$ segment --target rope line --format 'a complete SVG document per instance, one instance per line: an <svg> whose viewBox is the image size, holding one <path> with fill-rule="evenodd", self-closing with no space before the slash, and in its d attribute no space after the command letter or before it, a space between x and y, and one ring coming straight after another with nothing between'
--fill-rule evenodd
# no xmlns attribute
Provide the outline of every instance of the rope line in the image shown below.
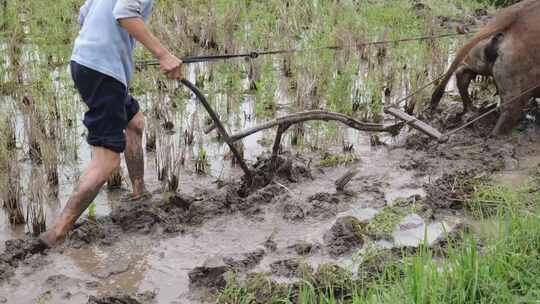
<svg viewBox="0 0 540 304"><path fill-rule="evenodd" d="M182 58L181 59L184 64L188 64L214 61L219 60L224 60L242 58L250 58L254 59L266 55L274 55L303 52L314 52L324 50L339 50L344 49L347 47L351 47L352 45L343 46L335 45L333 46L329 46L307 49L286 49L276 50L258 51L236 54L224 54L200 56L190 56ZM406 42L420 41L445 38L450 37L474 35L475 31L467 33L448 33L442 34L399 39L393 40L389 40L375 41L363 43L359 43L353 46L361 47L399 43ZM159 60L154 59L150 60L142 60L136 61L136 66L140 67L153 66L159 65Z"/></svg>

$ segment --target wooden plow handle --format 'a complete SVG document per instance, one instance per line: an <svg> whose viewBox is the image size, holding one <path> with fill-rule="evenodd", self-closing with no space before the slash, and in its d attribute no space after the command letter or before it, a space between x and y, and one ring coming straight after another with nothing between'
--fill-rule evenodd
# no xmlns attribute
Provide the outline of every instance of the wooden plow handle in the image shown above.
<svg viewBox="0 0 540 304"><path fill-rule="evenodd" d="M248 181L252 181L252 174L249 168L245 162L243 157L235 146L233 141L224 127L219 117L200 90L192 83L186 79L180 80L185 86L191 90L202 104L210 116L217 130L221 136L223 138L238 161Z"/></svg>

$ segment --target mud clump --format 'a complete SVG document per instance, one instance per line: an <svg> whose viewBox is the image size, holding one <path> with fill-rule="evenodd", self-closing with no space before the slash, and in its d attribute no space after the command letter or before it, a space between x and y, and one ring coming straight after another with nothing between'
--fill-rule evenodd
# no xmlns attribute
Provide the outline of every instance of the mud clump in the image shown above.
<svg viewBox="0 0 540 304"><path fill-rule="evenodd" d="M9 240L5 242L5 252L0 255L0 260L14 266L20 261L31 255L43 252L46 248L39 240L35 239L29 239L25 240L21 239L17 239L13 240Z"/></svg>
<svg viewBox="0 0 540 304"><path fill-rule="evenodd" d="M292 246L292 247L297 254L302 256L306 256L310 254L315 250L314 245L308 242L300 242L296 244Z"/></svg>
<svg viewBox="0 0 540 304"><path fill-rule="evenodd" d="M332 204L336 204L340 203L340 195L327 193L326 192L323 192L312 195L308 199L309 202L313 202L317 201L324 202Z"/></svg>
<svg viewBox="0 0 540 304"><path fill-rule="evenodd" d="M189 210L190 206L197 200L196 198L188 195L176 193L174 193L169 195L166 198L166 202L171 205L177 208L179 208L185 211Z"/></svg>
<svg viewBox="0 0 540 304"><path fill-rule="evenodd" d="M284 189L280 186L276 184L270 184L256 191L250 195L244 200L244 204L240 207L241 211L246 215L252 215L257 214L262 212L262 206L269 204L278 196L283 193Z"/></svg>
<svg viewBox="0 0 540 304"><path fill-rule="evenodd" d="M419 176L427 174L431 168L429 164L425 159L426 156L422 153L415 152L413 153L407 153L407 158L400 162L399 167L402 169L412 171L416 171L415 174Z"/></svg>
<svg viewBox="0 0 540 304"><path fill-rule="evenodd" d="M194 204L191 197L178 195L165 196L162 201L142 201L135 204L129 203L120 203L112 209L110 216L107 216L93 220L87 220L83 222L69 234L68 239L71 247L79 248L87 244L97 243L101 245L109 245L117 241L122 232L147 234L153 232L157 225L160 225L167 233L182 232L187 221L187 213L186 208L191 208Z"/></svg>
<svg viewBox="0 0 540 304"><path fill-rule="evenodd" d="M134 204L122 204L116 208L113 209L111 213L111 218L114 223L121 227L124 231L129 232L137 231L142 232L149 232L154 225L159 222L159 218L153 209L155 208L151 202L145 201L147 202L141 202Z"/></svg>
<svg viewBox="0 0 540 304"><path fill-rule="evenodd" d="M163 201L156 205L154 212L156 212L160 225L164 227L164 232L171 233L184 232L186 223L188 222L188 214L189 210L194 203L201 200L200 198L196 198L188 195L177 193L165 193L163 196Z"/></svg>
<svg viewBox="0 0 540 304"><path fill-rule="evenodd" d="M232 185L228 185L218 190L206 195L199 200L193 202L190 206L187 212L188 223L197 225L202 223L207 220L226 213L233 209L240 209L245 200L238 195L238 189Z"/></svg>
<svg viewBox="0 0 540 304"><path fill-rule="evenodd" d="M80 248L87 244L98 243L96 244L107 246L117 241L122 231L120 227L115 225L112 221L110 217L105 217L92 220L87 220L77 225L67 236L67 241L69 246L75 248Z"/></svg>
<svg viewBox="0 0 540 304"><path fill-rule="evenodd" d="M338 211L338 206L334 204L322 201L315 200L311 202L307 207L305 211L305 216L311 218L324 219L333 217L337 215Z"/></svg>
<svg viewBox="0 0 540 304"><path fill-rule="evenodd" d="M189 210L189 216L188 214L190 224L198 225L203 223L204 221L220 215L224 214L226 209L226 203L222 199L216 198L209 198L211 199L195 202Z"/></svg>
<svg viewBox="0 0 540 304"><path fill-rule="evenodd" d="M308 198L308 203L307 207L305 211L305 216L313 218L329 218L335 216L338 212L338 205L344 201L344 195L342 194L318 193Z"/></svg>
<svg viewBox="0 0 540 304"><path fill-rule="evenodd" d="M16 239L14 240L9 240L5 242L5 250L0 256L0 283L14 275L14 268L18 267L19 263L29 257L35 254L42 253L47 249L39 240L35 239Z"/></svg>
<svg viewBox="0 0 540 304"><path fill-rule="evenodd" d="M304 209L303 211L302 207L297 204L293 203L288 203L286 204L285 204L282 211L282 215L284 219L294 222L301 221L305 218Z"/></svg>
<svg viewBox="0 0 540 304"><path fill-rule="evenodd" d="M285 190L277 184L270 184L255 191L245 197L240 196L238 187L235 185L228 185L205 197L192 203L187 212L187 221L191 224L201 224L205 221L220 215L236 212L242 212L245 216L250 216L258 214L262 212L262 206L269 204Z"/></svg>
<svg viewBox="0 0 540 304"><path fill-rule="evenodd" d="M363 245L364 241L365 228L365 224L361 222L356 218L352 216L345 216L337 219L335 223L330 230L325 233L323 237L324 243L331 255L336 256L340 256L351 252L355 249Z"/></svg>
<svg viewBox="0 0 540 304"><path fill-rule="evenodd" d="M383 207L386 203L384 188L388 186L387 182L385 181L383 177L377 176L368 176L360 180L355 180L355 186L354 184L355 190L359 193L366 194L371 197L371 207Z"/></svg>
<svg viewBox="0 0 540 304"><path fill-rule="evenodd" d="M436 180L424 186L427 194L427 202L431 207L438 208L460 209L464 202L474 190L473 187L477 182L482 181L483 177L504 169L515 169L517 162L515 158L516 152L516 145L512 144L507 138L488 138L484 133L492 129L491 122L488 126L482 127L476 126L470 129L465 129L452 135L447 143L440 144L420 145L426 151L422 158L415 158L405 166L420 170L427 167L427 173L431 175L437 174ZM438 172L443 172L442 176L438 176ZM527 134L517 134L522 137Z"/></svg>
<svg viewBox="0 0 540 304"><path fill-rule="evenodd" d="M267 250L271 252L275 252L276 251L278 246L275 240L274 239L274 235L272 234L263 244L263 245Z"/></svg>
<svg viewBox="0 0 540 304"><path fill-rule="evenodd" d="M24 267L23 274L24 275L29 275L45 268L49 263L45 257L44 259L44 256L40 254L34 254L21 261L21 263L18 267Z"/></svg>
<svg viewBox="0 0 540 304"><path fill-rule="evenodd" d="M348 202L350 197L343 193L332 194L323 192L310 196L306 202L301 202L295 201L288 195L284 200L288 202L284 204L282 211L282 215L284 219L294 222L301 221L307 218L325 219L333 217L337 215L339 209L339 205L345 202Z"/></svg>
<svg viewBox="0 0 540 304"><path fill-rule="evenodd" d="M132 297L127 295L119 295L117 296L110 296L100 297L90 296L89 299L87 303L90 304L143 304L143 303Z"/></svg>
<svg viewBox="0 0 540 304"><path fill-rule="evenodd" d="M450 173L458 171L471 170L475 170L479 173L491 173L505 169L506 164L515 162L514 156L516 152L514 145L508 142L508 139L498 138L493 139L483 135L474 130L463 130L462 132L452 135L449 141L443 144L433 145L429 146L426 152L425 161L436 170L442 170L442 172Z"/></svg>
<svg viewBox="0 0 540 304"><path fill-rule="evenodd" d="M250 269L256 266L263 258L265 254L265 250L261 248L251 252L242 255L238 257L230 257L224 258L224 262L232 269L236 271L245 271Z"/></svg>
<svg viewBox="0 0 540 304"><path fill-rule="evenodd" d="M188 273L191 287L199 287L217 290L226 287L226 274L231 271L234 272L243 272L253 268L262 260L265 254L265 250L261 248L251 252L249 252L241 255L229 257L223 257L215 256L208 259L202 264L204 265L195 268Z"/></svg>
<svg viewBox="0 0 540 304"><path fill-rule="evenodd" d="M444 173L442 177L425 186L426 194L426 203L432 208L455 209L460 209L463 207L463 203L470 197L475 190L475 186L485 180L482 176L478 176L475 170L470 170L466 171L460 171L453 173Z"/></svg>
<svg viewBox="0 0 540 304"><path fill-rule="evenodd" d="M406 140L405 147L409 150L426 150L429 146L432 141L429 137L423 134L418 132L414 132L406 138Z"/></svg>
<svg viewBox="0 0 540 304"><path fill-rule="evenodd" d="M122 291L118 291L110 295L100 297L90 296L87 304L148 304L153 303L156 296L155 292L148 291L136 294L135 296L123 293Z"/></svg>
<svg viewBox="0 0 540 304"><path fill-rule="evenodd" d="M280 276L289 277L303 277L305 273L310 273L314 270L310 266L302 262L302 260L297 258L290 258L292 259L287 259L274 262L270 264L270 267L272 274Z"/></svg>
<svg viewBox="0 0 540 304"><path fill-rule="evenodd" d="M304 179L312 179L311 171L305 160L299 157L296 157L279 155L274 163L271 157L259 157L254 165L252 171L253 175L253 179L250 184L245 180L240 192L241 196L245 197L246 196L255 189L259 189L266 186L271 183L274 178L277 178L287 183L297 183Z"/></svg>
<svg viewBox="0 0 540 304"><path fill-rule="evenodd" d="M226 286L225 274L229 271L229 267L223 258L217 257L213 257L206 260L202 266L197 267L190 271L188 275L190 281L190 285L196 287L203 287L213 289L220 289Z"/></svg>
<svg viewBox="0 0 540 304"><path fill-rule="evenodd" d="M271 202L276 196L283 192L283 188L278 185L273 184L275 185L269 185L255 192L246 198L246 202L248 205L259 204L267 204Z"/></svg>
<svg viewBox="0 0 540 304"><path fill-rule="evenodd" d="M3 261L0 261L0 283L8 279L14 275L14 267Z"/></svg>
<svg viewBox="0 0 540 304"><path fill-rule="evenodd" d="M170 233L183 232L186 225L199 225L210 219L223 215L239 211L247 215L253 215L261 212L261 206L270 203L284 190L277 185L272 184L257 190L245 197L240 196L239 185L228 184L217 190L208 190L201 193L197 198L186 195L174 193L165 194L162 201L149 201L136 204L122 204L113 210L110 217L113 224L121 228L123 232L151 233L157 225L163 227L165 232Z"/></svg>

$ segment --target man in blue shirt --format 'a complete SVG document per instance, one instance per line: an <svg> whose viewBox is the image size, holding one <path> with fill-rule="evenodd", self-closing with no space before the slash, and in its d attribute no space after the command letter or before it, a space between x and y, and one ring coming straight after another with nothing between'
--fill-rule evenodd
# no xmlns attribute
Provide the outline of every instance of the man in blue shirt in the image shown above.
<svg viewBox="0 0 540 304"><path fill-rule="evenodd" d="M76 87L88 108L83 121L88 130L87 142L92 146L92 159L80 179L78 187L74 190L61 214L52 227L40 236L40 240L48 247L52 247L59 243L73 226L75 222L94 199L111 174L120 164L120 153L124 153L125 159L133 189L132 199L136 200L146 195L144 180L144 162L142 140L144 125L144 116L139 110L139 104L128 92L128 86L134 70L133 51L136 40L146 47L160 62L160 69L169 79L182 79L182 62L168 51L149 30L145 23L150 15L154 0L87 0L81 8L79 19L81 29L75 43L70 65L72 77Z"/></svg>

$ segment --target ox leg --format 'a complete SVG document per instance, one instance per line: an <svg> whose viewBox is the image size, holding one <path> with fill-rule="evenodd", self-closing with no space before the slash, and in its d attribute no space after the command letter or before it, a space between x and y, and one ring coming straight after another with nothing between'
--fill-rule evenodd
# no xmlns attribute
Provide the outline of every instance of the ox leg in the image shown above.
<svg viewBox="0 0 540 304"><path fill-rule="evenodd" d="M492 132L492 135L497 136L507 134L518 124L520 120L523 116L523 112L526 107L528 102L532 96L532 94L526 94L522 96L522 91L517 91L513 94L507 94L503 95L501 107L501 114L497 122L495 127Z"/></svg>
<svg viewBox="0 0 540 304"><path fill-rule="evenodd" d="M463 104L463 111L461 114L463 115L470 111L474 109L473 103L469 93L469 87L471 82L478 74L469 68L462 65L456 72L457 85Z"/></svg>

